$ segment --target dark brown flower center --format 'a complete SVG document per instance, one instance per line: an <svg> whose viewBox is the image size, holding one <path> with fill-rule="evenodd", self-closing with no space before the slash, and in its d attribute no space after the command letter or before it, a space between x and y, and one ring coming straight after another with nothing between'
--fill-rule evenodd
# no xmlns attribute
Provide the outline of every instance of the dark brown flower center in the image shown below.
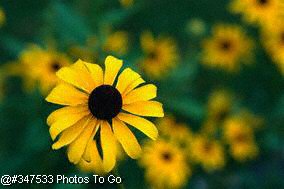
<svg viewBox="0 0 284 189"><path fill-rule="evenodd" d="M163 160L167 161L171 161L172 157L172 154L171 153L166 151L167 152L163 152L162 155Z"/></svg>
<svg viewBox="0 0 284 189"><path fill-rule="evenodd" d="M61 67L60 63L59 62L55 60L55 62L54 60L51 64L51 70L55 72L59 70Z"/></svg>
<svg viewBox="0 0 284 189"><path fill-rule="evenodd" d="M239 134L238 136L237 134L236 141L241 143L243 142L246 142L248 140L247 136L243 134Z"/></svg>
<svg viewBox="0 0 284 189"><path fill-rule="evenodd" d="M157 53L154 51L153 51L149 53L148 56L149 59L156 59L157 57Z"/></svg>
<svg viewBox="0 0 284 189"><path fill-rule="evenodd" d="M205 152L208 153L210 152L212 148L212 144L208 141L206 142L205 143L203 147Z"/></svg>
<svg viewBox="0 0 284 189"><path fill-rule="evenodd" d="M122 97L120 93L115 87L108 85L101 85L93 90L90 95L88 101L88 105L89 109L93 115L94 116L99 119L104 120L110 120L116 116L118 115L122 108Z"/></svg>
<svg viewBox="0 0 284 189"><path fill-rule="evenodd" d="M266 5L267 4L269 0L258 0L258 3L261 5Z"/></svg>
<svg viewBox="0 0 284 189"><path fill-rule="evenodd" d="M227 41L222 41L220 45L220 47L223 51L227 51L231 49L232 45L231 46L231 42L226 40Z"/></svg>

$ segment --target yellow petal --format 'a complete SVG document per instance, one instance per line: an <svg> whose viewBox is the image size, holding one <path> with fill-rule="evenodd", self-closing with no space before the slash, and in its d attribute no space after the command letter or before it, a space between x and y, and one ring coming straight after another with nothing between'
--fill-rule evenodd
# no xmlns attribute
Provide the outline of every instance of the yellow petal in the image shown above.
<svg viewBox="0 0 284 189"><path fill-rule="evenodd" d="M115 165L116 161L116 156L117 152L116 145L117 145L111 129L109 124L105 121L103 121L101 127L101 144L103 155L103 166L105 171L108 172L112 170Z"/></svg>
<svg viewBox="0 0 284 189"><path fill-rule="evenodd" d="M104 84L107 85L112 85L122 65L122 60L120 60L112 56L108 56L105 61L105 67Z"/></svg>
<svg viewBox="0 0 284 189"><path fill-rule="evenodd" d="M68 147L68 151L67 153L69 161L75 164L77 164L80 160L85 151L87 144L88 143L91 136L93 132L93 130L95 126L93 123L89 122L88 121L87 125L84 130L75 141L71 143Z"/></svg>
<svg viewBox="0 0 284 189"><path fill-rule="evenodd" d="M69 106L61 108L57 110L56 110L49 115L47 119L47 124L50 125L54 123L54 122L62 117L68 116L70 114L78 114L82 113L87 112L89 111L88 106L84 105L81 105L77 106Z"/></svg>
<svg viewBox="0 0 284 189"><path fill-rule="evenodd" d="M162 117L164 116L163 107L162 109L162 104L158 102L154 101L141 101L130 104L124 105L122 109L131 113L142 116L158 117Z"/></svg>
<svg viewBox="0 0 284 189"><path fill-rule="evenodd" d="M91 74L91 78L92 77L94 82L96 86L95 87L99 86L103 84L103 72L102 68L98 65L97 64L87 63L85 61L85 64Z"/></svg>
<svg viewBox="0 0 284 189"><path fill-rule="evenodd" d="M76 63L71 66L61 68L56 74L59 78L66 82L75 86L89 93L91 93L94 88L95 88L95 84L92 78L90 73L84 64L85 63L81 60L78 60Z"/></svg>
<svg viewBox="0 0 284 189"><path fill-rule="evenodd" d="M73 125L85 116L89 114L89 112L85 112L83 113L75 114L71 114L65 117L62 117L56 121L51 125L49 130L52 140L56 140L55 139L58 135L59 134L64 130L68 128Z"/></svg>
<svg viewBox="0 0 284 189"><path fill-rule="evenodd" d="M90 140L88 144L93 140L94 140L94 138L99 128L100 128L101 122L100 120L96 120L95 127L95 129L94 129L92 134L90 138ZM91 154L86 151L85 152L83 155L83 158L88 161L91 161L91 155L90 157ZM95 120L94 118L93 120Z"/></svg>
<svg viewBox="0 0 284 189"><path fill-rule="evenodd" d="M73 142L82 132L87 124L90 117L87 116L85 117L76 123L74 125L63 131L61 136L60 136L59 140L52 145L52 148L56 150Z"/></svg>
<svg viewBox="0 0 284 189"><path fill-rule="evenodd" d="M120 92L120 93L124 95L125 92L128 87L133 83L139 79L141 79L141 76L137 73L132 70L133 69L127 68L119 75L116 87Z"/></svg>
<svg viewBox="0 0 284 189"><path fill-rule="evenodd" d="M67 84L62 83L62 84L57 85L50 93L46 98L46 101L57 104L63 105L67 105L74 106L82 104L86 104L88 100L88 95L82 92L81 92L72 86Z"/></svg>
<svg viewBox="0 0 284 189"><path fill-rule="evenodd" d="M123 121L130 125L131 125L139 130L149 137L154 140L156 140L158 135L158 131L155 125L151 122L143 118L133 115L125 113L120 113L119 115L118 113L118 118Z"/></svg>
<svg viewBox="0 0 284 189"><path fill-rule="evenodd" d="M103 168L103 163L98 151L96 141L91 138L91 141L90 139L86 148L85 153L88 153L90 157L91 158L87 161L89 162L84 162L85 169L86 168L87 168L91 171L96 172L98 174L102 174L104 173Z"/></svg>
<svg viewBox="0 0 284 189"><path fill-rule="evenodd" d="M141 148L136 138L126 125L121 121L117 119L113 119L112 121L114 134L123 147L125 151L130 157L134 159L138 158L141 153Z"/></svg>
<svg viewBox="0 0 284 189"><path fill-rule="evenodd" d="M123 96L124 96L134 89L135 88L141 84L145 82L142 78L140 78L136 80L131 84L127 87L123 94Z"/></svg>
<svg viewBox="0 0 284 189"><path fill-rule="evenodd" d="M157 93L157 88L156 86L152 84L148 84L133 90L126 95L123 99L123 104L130 104L134 102L141 101L145 101L150 100L156 97Z"/></svg>

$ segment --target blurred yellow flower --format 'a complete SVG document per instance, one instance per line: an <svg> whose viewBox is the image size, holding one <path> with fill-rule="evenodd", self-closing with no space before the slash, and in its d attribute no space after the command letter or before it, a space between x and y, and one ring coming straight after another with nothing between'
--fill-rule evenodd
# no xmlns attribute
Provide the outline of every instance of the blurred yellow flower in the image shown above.
<svg viewBox="0 0 284 189"><path fill-rule="evenodd" d="M118 77L117 76L123 63L122 61L112 56L108 56L105 60L105 71L98 65L79 60L70 67L61 68L56 74L64 82L57 85L51 92L46 99L48 102L67 106L51 113L47 119L47 124L50 125L50 134L53 140L58 139L52 146L53 149L58 149L67 145L67 154L70 162L77 164L83 159L87 161L91 159L90 155L96 159L101 159L104 171L108 172L112 170L116 163L117 151L117 139L125 151L131 158L135 159L140 156L141 148L136 138L125 123L131 125L141 131L150 138L156 140L158 131L154 124L141 116L160 117L164 116L162 104L156 101L150 100L156 97L157 93L156 86L149 84L136 88L139 85L145 82L138 73L129 68L124 69ZM86 151L86 146L90 147L95 152L96 142L101 142L99 148L102 149L102 158L93 152Z"/></svg>
<svg viewBox="0 0 284 189"><path fill-rule="evenodd" d="M149 142L145 143L145 146L143 154L141 157L140 162L141 166L145 168L145 175L146 179L151 186L151 188L159 189L170 188L180 188L184 186L188 180L191 175L191 170L189 166L186 162L185 156L181 150L172 143L167 142L163 140L158 140L155 142Z"/></svg>
<svg viewBox="0 0 284 189"><path fill-rule="evenodd" d="M247 124L246 120L245 120L240 117L232 117L225 121L224 126L224 135L225 139L230 146L230 150L231 154L236 160L241 161L254 158L257 156L258 152L258 148L256 144L255 143L253 129Z"/></svg>
<svg viewBox="0 0 284 189"><path fill-rule="evenodd" d="M228 115L230 112L232 108L233 98L232 94L228 91L223 89L218 89L220 90L216 90L211 93L208 100L208 108L207 106L208 115L209 119L219 122L219 121L223 121Z"/></svg>
<svg viewBox="0 0 284 189"><path fill-rule="evenodd" d="M127 53L128 49L129 42L128 37L128 33L124 31L117 31L115 32L110 34L107 38L104 45L103 46L104 51L108 52L109 53L114 53L118 55L124 55Z"/></svg>
<svg viewBox="0 0 284 189"><path fill-rule="evenodd" d="M270 25L262 28L262 41L267 51L275 62L283 75L284 75L284 17L278 18L279 19L275 19L275 21L271 21Z"/></svg>
<svg viewBox="0 0 284 189"><path fill-rule="evenodd" d="M201 164L201 165L206 171L210 172L219 169L223 168L225 164L225 159L223 146L217 140L209 139L209 138L205 136L198 135L193 138L192 146L191 147L191 152L192 160L197 163Z"/></svg>
<svg viewBox="0 0 284 189"><path fill-rule="evenodd" d="M190 147L190 144L192 140L192 133L188 126L186 124L182 123L178 123L173 116L167 116L162 119L158 121L157 126L160 133L160 136L171 141L175 142L180 148L186 152L188 152Z"/></svg>
<svg viewBox="0 0 284 189"><path fill-rule="evenodd" d="M203 45L202 63L207 66L221 68L224 70L231 72L235 72L239 70L241 62L246 63L250 63L252 59L252 50L253 44L251 40L247 37L241 27L236 25L226 25L218 24L213 29L212 36L208 39L204 40Z"/></svg>
<svg viewBox="0 0 284 189"><path fill-rule="evenodd" d="M239 14L242 14L244 20L249 23L253 24L257 24L264 25L268 24L275 18L280 15L280 11L282 11L284 7L283 4L283 0L233 0L230 5L229 8L231 12Z"/></svg>
<svg viewBox="0 0 284 189"><path fill-rule="evenodd" d="M119 0L122 6L126 8L127 8L133 5L134 1L135 0Z"/></svg>
<svg viewBox="0 0 284 189"><path fill-rule="evenodd" d="M41 92L45 96L59 81L55 73L62 67L70 65L70 60L63 54L53 51L45 50L36 45L31 45L25 49L20 55L19 59L20 65L19 65L22 69L22 73L24 77L24 81L25 87L28 91L31 90L38 84Z"/></svg>
<svg viewBox="0 0 284 189"><path fill-rule="evenodd" d="M175 42L172 38L168 37L159 37L155 39L151 32L144 32L141 37L141 45L143 52L144 50L145 55L141 61L140 65L143 71L151 77L155 78L156 79L160 79L166 75L169 71L170 70L175 67L178 62L179 57L178 52L177 46Z"/></svg>
<svg viewBox="0 0 284 189"><path fill-rule="evenodd" d="M6 17L4 10L0 7L0 27L5 23Z"/></svg>

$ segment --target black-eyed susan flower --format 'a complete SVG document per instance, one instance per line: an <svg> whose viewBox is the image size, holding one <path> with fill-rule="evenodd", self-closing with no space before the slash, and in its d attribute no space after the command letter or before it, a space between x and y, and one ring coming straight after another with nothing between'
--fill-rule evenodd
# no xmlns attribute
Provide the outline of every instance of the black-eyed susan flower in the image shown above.
<svg viewBox="0 0 284 189"><path fill-rule="evenodd" d="M166 75L169 71L170 70L174 68L178 62L179 56L177 46L175 42L172 38L168 37L159 37L155 39L151 32L146 32L142 34L141 39L141 43L142 51L143 49L145 55L142 59L140 63L140 65L142 69L145 73L151 77L156 79L160 79Z"/></svg>
<svg viewBox="0 0 284 189"><path fill-rule="evenodd" d="M0 27L5 23L6 17L4 10L0 7Z"/></svg>
<svg viewBox="0 0 284 189"><path fill-rule="evenodd" d="M209 139L209 138L205 136L204 136L199 135L195 136L192 143L191 152L191 156L193 161L201 165L208 172L220 169L225 166L225 160L224 151L223 147L219 141L213 139Z"/></svg>
<svg viewBox="0 0 284 189"><path fill-rule="evenodd" d="M230 5L229 8L231 12L239 14L242 14L244 20L249 23L254 24L259 24L265 26L263 25L269 24L269 22L280 15L280 11L284 10L283 9L283 0L233 0Z"/></svg>
<svg viewBox="0 0 284 189"><path fill-rule="evenodd" d="M120 55L124 55L127 53L129 44L128 35L128 33L124 31L117 31L110 34L108 35L106 40L103 46L104 52L105 50L108 54L109 53Z"/></svg>
<svg viewBox="0 0 284 189"><path fill-rule="evenodd" d="M20 64L19 65L22 69L22 74L24 78L25 87L28 91L34 88L38 83L40 91L44 96L49 92L51 88L55 86L59 80L58 79L55 73L62 67L70 65L69 59L63 54L53 51L44 50L40 47L36 45L31 45L25 49L20 55L19 60Z"/></svg>
<svg viewBox="0 0 284 189"><path fill-rule="evenodd" d="M218 121L216 122L222 121L227 117L231 110L233 99L232 94L228 91L223 89L219 89L212 92L209 97L208 102L207 108L208 114L208 118L211 120Z"/></svg>
<svg viewBox="0 0 284 189"><path fill-rule="evenodd" d="M183 150L187 152L189 151L191 140L192 142L192 132L189 128L189 126L184 123L178 122L176 120L173 116L165 116L164 118L158 121L157 126L160 133L160 136L170 141L173 141L179 147Z"/></svg>
<svg viewBox="0 0 284 189"><path fill-rule="evenodd" d="M72 66L60 69L56 74L64 82L57 85L51 92L46 99L49 102L67 106L51 113L47 120L48 125L50 125L50 134L53 140L59 139L52 145L52 149L58 149L67 145L67 154L71 163L78 164L82 159L88 162L96 161L96 166L101 161L104 172L110 172L115 165L117 153L117 141L119 141L126 153L132 158L136 158L140 155L141 149L136 138L126 125L126 123L141 131L152 139L156 139L158 134L157 129L153 123L139 116L162 117L164 115L161 103L151 100L156 97L157 89L153 84L149 84L139 87L138 86L145 82L138 73L129 68L124 69L121 74L117 77L119 71L122 66L122 61L111 56L108 56L105 61L105 72L99 65L89 63L79 60ZM103 156L99 155L100 148Z"/></svg>
<svg viewBox="0 0 284 189"><path fill-rule="evenodd" d="M246 63L250 63L252 56L252 41L246 36L244 31L239 26L235 25L228 25L218 24L213 29L212 36L204 41L202 45L203 46L202 63L207 66L220 68L224 70L232 72L238 70L241 62Z"/></svg>
<svg viewBox="0 0 284 189"><path fill-rule="evenodd" d="M174 144L167 142L163 140L157 140L159 141L145 143L145 148L140 160L140 165L145 168L145 178L152 188L180 188L184 186L191 175L191 170L189 166L186 161L184 153Z"/></svg>
<svg viewBox="0 0 284 189"><path fill-rule="evenodd" d="M248 159L252 159L256 157L258 153L258 147L255 142L253 130L247 123L247 121L238 116L236 117L232 117L225 121L224 126L224 137L227 142L230 146L230 152L233 157L234 158L239 161L244 161Z"/></svg>
<svg viewBox="0 0 284 189"><path fill-rule="evenodd" d="M279 18L274 20L275 21L271 21L271 23L265 27L262 28L262 41L267 51L280 70L283 75L284 73L284 17Z"/></svg>

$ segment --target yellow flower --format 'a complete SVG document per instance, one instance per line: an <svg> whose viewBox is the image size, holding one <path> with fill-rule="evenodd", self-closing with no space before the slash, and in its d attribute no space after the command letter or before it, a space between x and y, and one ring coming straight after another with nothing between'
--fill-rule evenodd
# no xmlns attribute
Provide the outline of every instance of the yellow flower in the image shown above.
<svg viewBox="0 0 284 189"><path fill-rule="evenodd" d="M209 138L204 136L198 135L199 136L195 136L192 143L191 152L192 159L197 163L201 164L201 165L205 170L209 172L215 170L220 169L224 166L225 162L224 151L223 147L218 141L209 139Z"/></svg>
<svg viewBox="0 0 284 189"><path fill-rule="evenodd" d="M262 40L267 51L271 56L272 58L279 68L282 74L284 75L284 17L282 17L275 20L276 21L271 21L271 23L270 25L263 28L262 31Z"/></svg>
<svg viewBox="0 0 284 189"><path fill-rule="evenodd" d="M22 69L25 80L25 85L27 90L31 90L37 84L39 84L39 88L43 95L49 92L50 89L56 85L59 81L55 73L62 67L70 65L69 59L64 55L56 52L50 51L45 50L35 45L31 45L21 53L19 59L20 65L19 65Z"/></svg>
<svg viewBox="0 0 284 189"><path fill-rule="evenodd" d="M150 185L154 188L162 188L160 189L169 188L180 188L185 185L188 179L191 175L191 171L189 166L186 162L185 156L181 150L173 144L163 140L159 140L155 142L149 142L145 144L144 152L140 160L141 166L145 167L145 175L146 179Z"/></svg>
<svg viewBox="0 0 284 189"><path fill-rule="evenodd" d="M211 94L210 94L208 102L208 116L209 118L218 122L221 121L223 121L230 112L232 105L233 98L231 93L225 90L216 90Z"/></svg>
<svg viewBox="0 0 284 189"><path fill-rule="evenodd" d="M190 147L190 143L192 139L192 133L188 126L186 124L182 123L178 123L173 116L167 116L157 122L158 131L159 129L161 137L165 138L176 143L182 150L188 151L188 150Z"/></svg>
<svg viewBox="0 0 284 189"><path fill-rule="evenodd" d="M108 36L103 47L103 48L106 52L118 54L116 55L123 55L127 53L128 49L128 36L127 32L121 31L116 31Z"/></svg>
<svg viewBox="0 0 284 189"><path fill-rule="evenodd" d="M247 124L246 120L243 119L239 117L233 117L229 119L224 123L224 135L225 139L230 146L230 151L232 155L236 160L241 161L254 158L258 153L258 148L256 144L255 143L253 129Z"/></svg>
<svg viewBox="0 0 284 189"><path fill-rule="evenodd" d="M175 67L178 62L179 57L178 52L177 46L173 39L168 37L160 37L156 39L155 40L153 36L150 32L146 32L142 34L141 39L141 47L145 54L144 58L141 61L141 65L140 65L144 72L150 76L156 79L159 79L163 77L174 67Z"/></svg>
<svg viewBox="0 0 284 189"><path fill-rule="evenodd" d="M5 22L6 18L4 10L0 7L0 28Z"/></svg>
<svg viewBox="0 0 284 189"><path fill-rule="evenodd" d="M238 71L241 62L245 63L249 63L251 59L252 44L253 44L251 40L246 36L244 32L239 26L233 25L221 25L219 24L213 28L213 32L211 38L205 40L203 44L203 52L202 63L207 66L221 68L224 70L231 72Z"/></svg>
<svg viewBox="0 0 284 189"><path fill-rule="evenodd" d="M127 154L132 158L136 158L140 155L141 149L136 138L125 123L131 125L144 133L150 138L156 140L158 133L157 129L153 123L139 116L163 117L164 115L161 103L151 100L156 97L157 89L153 84L149 84L136 88L139 85L145 82L140 75L129 68L124 69L121 74L117 77L119 71L122 66L122 61L111 56L108 56L105 61L105 71L98 65L85 62L78 60L73 66L62 68L56 73L59 78L65 82L57 85L51 92L46 99L49 102L67 106L51 113L47 120L48 125L50 125L50 134L53 140L59 138L52 146L53 149L58 149L64 146L68 146L67 154L71 163L78 164L82 158L87 161L92 157L97 160L102 161L104 171L108 172L112 170L116 163L117 145L117 139ZM96 147L101 148L103 159L98 155Z"/></svg>
<svg viewBox="0 0 284 189"><path fill-rule="evenodd" d="M249 23L253 24L257 24L264 25L269 24L269 22L281 14L280 11L282 11L284 7L283 6L283 0L234 0L230 5L230 9L232 13L242 14L244 20Z"/></svg>
<svg viewBox="0 0 284 189"><path fill-rule="evenodd" d="M134 1L133 3L134 0L119 0L122 6L126 8L127 8L133 5Z"/></svg>

